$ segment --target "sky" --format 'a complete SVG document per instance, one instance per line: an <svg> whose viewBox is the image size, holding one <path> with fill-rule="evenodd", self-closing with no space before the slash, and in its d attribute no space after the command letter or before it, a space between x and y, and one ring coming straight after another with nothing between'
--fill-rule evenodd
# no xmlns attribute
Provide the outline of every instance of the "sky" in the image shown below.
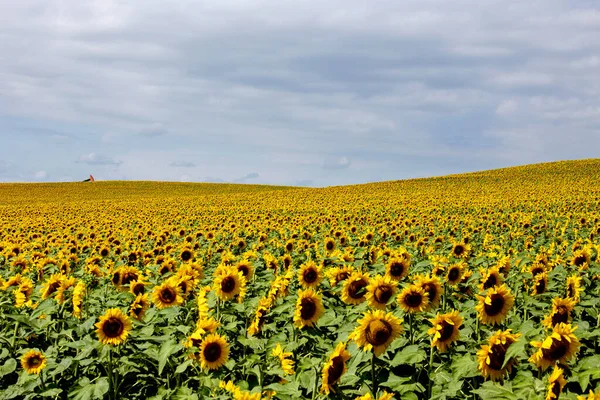
<svg viewBox="0 0 600 400"><path fill-rule="evenodd" d="M327 186L448 174L548 161L600 157L600 2L587 0L482 1L382 0L204 0L0 0L0 181L80 181L92 174L97 180L152 180L257 183L310 186Z"/></svg>

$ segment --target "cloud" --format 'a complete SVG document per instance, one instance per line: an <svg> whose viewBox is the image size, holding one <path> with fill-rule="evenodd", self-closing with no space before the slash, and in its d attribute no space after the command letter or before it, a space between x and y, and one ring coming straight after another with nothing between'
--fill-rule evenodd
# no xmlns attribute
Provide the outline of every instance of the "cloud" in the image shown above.
<svg viewBox="0 0 600 400"><path fill-rule="evenodd" d="M47 178L48 174L46 171L42 170L35 172L34 176L36 180L44 180Z"/></svg>
<svg viewBox="0 0 600 400"><path fill-rule="evenodd" d="M155 123L151 125L143 128L139 131L140 136L151 137L156 137L164 135L166 135L168 132L167 128L162 124L158 123Z"/></svg>
<svg viewBox="0 0 600 400"><path fill-rule="evenodd" d="M175 167L188 168L193 168L197 166L192 162L186 161L174 161L169 164L169 166Z"/></svg>
<svg viewBox="0 0 600 400"><path fill-rule="evenodd" d="M332 158L326 159L324 163L323 164L323 168L326 169L333 169L331 170L340 169L346 169L350 166L351 162L349 158L345 156L341 156L343 157L336 158Z"/></svg>
<svg viewBox="0 0 600 400"><path fill-rule="evenodd" d="M105 132L101 137L101 142L104 143L113 143L117 140L115 139L119 136L116 133L112 132Z"/></svg>
<svg viewBox="0 0 600 400"><path fill-rule="evenodd" d="M255 172L251 172L253 173L248 173L248 174L244 176L234 180L233 182L239 183L243 183L249 180L259 178L259 174Z"/></svg>
<svg viewBox="0 0 600 400"><path fill-rule="evenodd" d="M102 155L92 152L92 153L81 155L76 162L91 165L114 165L118 166L118 165L122 164L122 161L114 159L110 157Z"/></svg>

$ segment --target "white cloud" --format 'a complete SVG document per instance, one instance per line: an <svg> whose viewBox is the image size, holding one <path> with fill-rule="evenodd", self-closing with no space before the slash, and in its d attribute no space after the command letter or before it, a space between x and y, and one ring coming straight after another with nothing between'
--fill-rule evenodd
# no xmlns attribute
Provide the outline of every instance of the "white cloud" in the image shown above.
<svg viewBox="0 0 600 400"><path fill-rule="evenodd" d="M349 167L351 163L350 159L345 156L341 156L343 157L336 158L332 158L326 159L324 163L323 164L323 168L326 169L345 169Z"/></svg>
<svg viewBox="0 0 600 400"><path fill-rule="evenodd" d="M44 180L46 179L48 175L46 171L42 170L35 172L34 176L36 180Z"/></svg>

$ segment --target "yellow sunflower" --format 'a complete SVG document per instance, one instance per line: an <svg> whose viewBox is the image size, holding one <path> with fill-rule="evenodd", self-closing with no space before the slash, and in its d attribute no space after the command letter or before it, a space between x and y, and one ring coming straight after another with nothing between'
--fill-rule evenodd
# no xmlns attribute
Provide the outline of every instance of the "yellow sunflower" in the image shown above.
<svg viewBox="0 0 600 400"><path fill-rule="evenodd" d="M535 276L533 280L533 284L531 288L532 290L532 295L537 295L545 293L547 289L548 285L548 274L545 272Z"/></svg>
<svg viewBox="0 0 600 400"><path fill-rule="evenodd" d="M550 313L546 316L542 322L543 325L549 328L552 328L559 323L563 323L567 324L571 322L571 313L575 305L575 300L568 298L563 298L557 297L552 300L552 307Z"/></svg>
<svg viewBox="0 0 600 400"><path fill-rule="evenodd" d="M513 357L506 362L506 354L509 347L518 340L521 335L520 333L512 334L510 329L504 331L498 330L489 340L488 344L481 346L477 353L478 369L484 378L489 378L493 380L497 380L501 379L510 372L516 361Z"/></svg>
<svg viewBox="0 0 600 400"><path fill-rule="evenodd" d="M335 287L339 283L349 278L355 270L350 266L345 265L343 266L339 266L328 269L325 274L329 280L331 287Z"/></svg>
<svg viewBox="0 0 600 400"><path fill-rule="evenodd" d="M21 367L25 370L27 374L39 374L46 366L46 359L45 355L41 352L37 350L30 350L22 356L21 361Z"/></svg>
<svg viewBox="0 0 600 400"><path fill-rule="evenodd" d="M366 300L366 289L369 283L369 274L356 271L345 281L342 289L341 298L345 303L354 305L358 305Z"/></svg>
<svg viewBox="0 0 600 400"><path fill-rule="evenodd" d="M446 273L446 282L450 285L454 286L460 283L465 269L465 264L462 262L460 262L455 264L448 267Z"/></svg>
<svg viewBox="0 0 600 400"><path fill-rule="evenodd" d="M534 341L530 344L539 350L530 357L529 361L534 364L539 368L544 370L553 365L560 363L564 364L573 358L579 350L580 344L578 339L573 332L577 329L569 324L559 323L553 329L552 333L541 342Z"/></svg>
<svg viewBox="0 0 600 400"><path fill-rule="evenodd" d="M183 302L183 298L180 293L180 289L178 285L176 280L170 279L166 279L162 284L155 287L152 294L152 299L157 308L161 309L173 306L181 305Z"/></svg>
<svg viewBox="0 0 600 400"><path fill-rule="evenodd" d="M497 267L493 267L488 269L480 269L481 278L480 281L480 291L482 292L488 289L493 287L502 285L504 280L504 276L500 272Z"/></svg>
<svg viewBox="0 0 600 400"><path fill-rule="evenodd" d="M248 260L241 260L235 266L238 271L243 275L246 280L247 281L252 279L254 272L254 268L252 263Z"/></svg>
<svg viewBox="0 0 600 400"><path fill-rule="evenodd" d="M43 285L40 291L41 291L42 299L44 300L50 297L56 293L62 282L66 277L59 273L51 275L48 279Z"/></svg>
<svg viewBox="0 0 600 400"><path fill-rule="evenodd" d="M502 286L490 288L484 296L477 296L479 301L475 308L478 312L480 321L484 324L491 324L496 325L503 321L514 304L514 297L504 283Z"/></svg>
<svg viewBox="0 0 600 400"><path fill-rule="evenodd" d="M596 393L592 390L590 388L590 391L588 395L586 396L577 396L577 400L600 400L600 392Z"/></svg>
<svg viewBox="0 0 600 400"><path fill-rule="evenodd" d="M138 294L132 303L130 307L129 313L131 317L137 320L142 320L146 312L150 306L150 302L148 294Z"/></svg>
<svg viewBox="0 0 600 400"><path fill-rule="evenodd" d="M432 336L431 346L436 347L441 352L445 352L452 343L458 340L460 334L459 329L463 323L463 319L457 310L443 314L436 314L435 318L429 320L434 326L428 330L428 334Z"/></svg>
<svg viewBox="0 0 600 400"><path fill-rule="evenodd" d="M224 271L216 276L213 283L213 287L219 299L224 301L232 299L236 295L240 294L242 287L246 285L246 281L241 272L240 272L234 267L226 267Z"/></svg>
<svg viewBox="0 0 600 400"><path fill-rule="evenodd" d="M301 329L307 326L312 327L315 323L324 313L324 309L321 297L311 289L298 290L298 298L293 319L295 326Z"/></svg>
<svg viewBox="0 0 600 400"><path fill-rule="evenodd" d="M570 298L577 302L580 300L581 294L583 290L581 282L581 277L577 275L572 275L567 278L566 283L566 297Z"/></svg>
<svg viewBox="0 0 600 400"><path fill-rule="evenodd" d="M300 267L297 275L300 285L304 288L317 288L323 278L322 267L318 265L313 261L308 261Z"/></svg>
<svg viewBox="0 0 600 400"><path fill-rule="evenodd" d="M324 246L325 250L329 253L333 252L336 248L336 243L334 239L332 238L326 238L324 242Z"/></svg>
<svg viewBox="0 0 600 400"><path fill-rule="evenodd" d="M436 276L422 275L417 275L415 278L415 284L423 289L428 295L428 304L426 308L426 311L431 309L435 307L439 304L441 297L442 291L443 291L440 279Z"/></svg>
<svg viewBox="0 0 600 400"><path fill-rule="evenodd" d="M227 361L229 357L229 345L225 337L218 334L210 334L203 339L200 348L199 356L201 367L205 369L215 370L223 366Z"/></svg>
<svg viewBox="0 0 600 400"><path fill-rule="evenodd" d="M321 392L327 395L331 392L335 392L334 385L339 382L342 376L347 370L346 362L350 359L351 355L346 349L346 343L342 342L337 345L335 349L331 354L328 360L325 364L322 371L322 379Z"/></svg>
<svg viewBox="0 0 600 400"><path fill-rule="evenodd" d="M272 305L272 301L269 297L264 297L259 300L258 305L253 321L248 329L248 335L253 336L260 332L265 321L267 312L269 311Z"/></svg>
<svg viewBox="0 0 600 400"><path fill-rule="evenodd" d="M402 280L408 274L410 266L410 258L407 256L401 256L397 257L393 257L389 259L386 265L386 275L392 279L398 281Z"/></svg>
<svg viewBox="0 0 600 400"><path fill-rule="evenodd" d="M564 378L563 374L564 370L558 367L559 366L554 366L553 372L549 378L549 381L546 395L545 400L557 400L562 392L563 389L567 382Z"/></svg>
<svg viewBox="0 0 600 400"><path fill-rule="evenodd" d="M358 346L362 348L366 351L372 350L375 356L380 356L394 340L400 336L403 331L402 326L403 319L397 317L390 312L386 314L383 310L375 310L366 312L362 318L358 320L358 325L350 335L350 339L354 340Z"/></svg>
<svg viewBox="0 0 600 400"><path fill-rule="evenodd" d="M421 287L417 285L413 284L403 289L397 298L397 302L404 311L408 313L416 313L425 311L429 303L429 296L427 292Z"/></svg>
<svg viewBox="0 0 600 400"><path fill-rule="evenodd" d="M397 293L397 282L386 276L377 275L370 280L367 290L366 298L370 306L379 309L385 309L388 302Z"/></svg>
<svg viewBox="0 0 600 400"><path fill-rule="evenodd" d="M451 252L451 255L457 258L468 258L469 255L471 250L471 246L470 245L463 242L458 242L453 245Z"/></svg>
<svg viewBox="0 0 600 400"><path fill-rule="evenodd" d="M279 342L276 347L272 349L271 355L278 358L280 361L281 367L285 374L290 375L294 375L294 361L290 358L292 358L292 352L285 352Z"/></svg>
<svg viewBox="0 0 600 400"><path fill-rule="evenodd" d="M130 330L133 328L130 319L117 308L113 308L106 311L104 315L100 317L99 321L95 325L97 329L96 332L100 342L104 344L117 345L122 344L126 340Z"/></svg>

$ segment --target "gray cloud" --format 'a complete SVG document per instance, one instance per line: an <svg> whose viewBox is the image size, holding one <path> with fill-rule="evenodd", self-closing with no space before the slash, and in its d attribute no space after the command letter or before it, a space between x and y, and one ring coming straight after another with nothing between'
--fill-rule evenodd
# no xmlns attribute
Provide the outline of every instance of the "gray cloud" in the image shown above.
<svg viewBox="0 0 600 400"><path fill-rule="evenodd" d="M114 159L114 158L98 154L93 152L87 154L81 155L77 161L77 163L81 163L91 165L114 165L118 166L118 165L122 164L122 161Z"/></svg>
<svg viewBox="0 0 600 400"><path fill-rule="evenodd" d="M259 178L259 174L255 172L251 172L253 173L248 173L248 174L242 177L235 179L233 182L239 183L243 183L249 180Z"/></svg>
<svg viewBox="0 0 600 400"><path fill-rule="evenodd" d="M351 165L351 161L348 157L344 156L336 158L327 158L323 164L323 168L326 169L346 169Z"/></svg>
<svg viewBox="0 0 600 400"><path fill-rule="evenodd" d="M186 161L174 161L169 164L169 166L176 167L189 168L193 168L197 166L192 162Z"/></svg>
<svg viewBox="0 0 600 400"><path fill-rule="evenodd" d="M168 132L167 128L163 125L158 123L155 123L151 125L143 128L139 131L139 135L150 138L151 137L155 137L159 136L166 135Z"/></svg>

